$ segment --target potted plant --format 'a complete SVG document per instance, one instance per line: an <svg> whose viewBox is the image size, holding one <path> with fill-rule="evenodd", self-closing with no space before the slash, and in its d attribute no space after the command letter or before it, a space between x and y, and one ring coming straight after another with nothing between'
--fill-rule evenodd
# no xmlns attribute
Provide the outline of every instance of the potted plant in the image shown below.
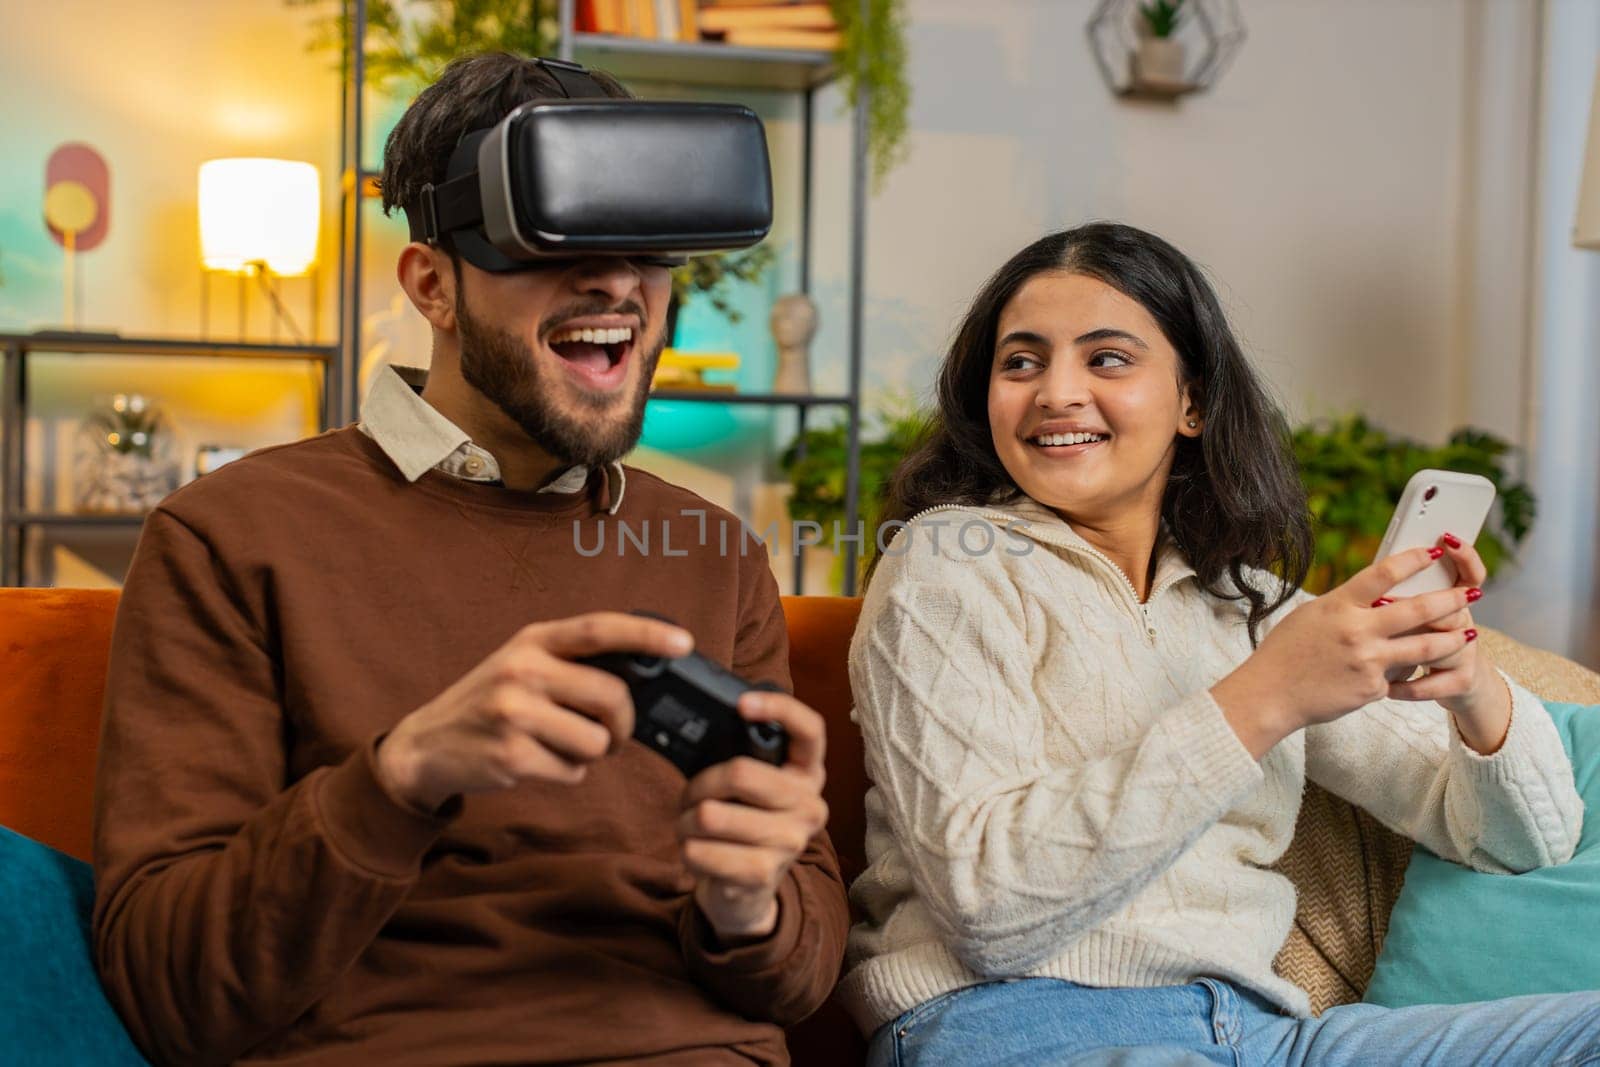
<svg viewBox="0 0 1600 1067"><path fill-rule="evenodd" d="M1304 586L1316 594L1338 585L1372 562L1388 521L1410 476L1420 469L1445 469L1481 475L1495 484L1498 504L1475 544L1491 578L1509 561L1529 532L1535 515L1535 498L1528 487L1512 478L1506 464L1512 446L1489 433L1469 428L1457 430L1443 446L1432 447L1381 431L1358 414L1304 425L1293 433L1293 450L1306 490L1315 535L1314 564Z"/></svg>
<svg viewBox="0 0 1600 1067"><path fill-rule="evenodd" d="M1139 45L1133 57L1132 80L1136 86L1180 86L1185 84L1185 47L1175 35L1186 18L1185 0L1150 0L1139 5L1136 23Z"/></svg>
<svg viewBox="0 0 1600 1067"><path fill-rule="evenodd" d="M844 531L848 453L847 423L842 422L805 431L803 438L796 438L781 455L780 464L792 485L787 507L792 520L816 522L823 530L821 545L830 550L837 550L836 532ZM922 437L929 416L906 397L891 397L878 407L861 433L857 515L867 536L858 556L858 578L877 548L876 541L885 488L894 471ZM842 587L844 556L836 556L830 577L835 591Z"/></svg>

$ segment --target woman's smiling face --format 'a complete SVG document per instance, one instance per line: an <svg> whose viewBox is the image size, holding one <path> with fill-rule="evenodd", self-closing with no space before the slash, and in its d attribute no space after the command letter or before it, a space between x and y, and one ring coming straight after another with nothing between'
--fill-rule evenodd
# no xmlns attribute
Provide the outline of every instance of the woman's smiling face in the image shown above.
<svg viewBox="0 0 1600 1067"><path fill-rule="evenodd" d="M994 447L1006 470L1025 494L1069 518L1099 525L1141 508L1158 513L1176 448L1175 435L1198 436L1202 425L1182 379L1179 355L1144 306L1096 278L1055 270L1034 276L1019 289L1001 311L989 383L988 412Z"/></svg>

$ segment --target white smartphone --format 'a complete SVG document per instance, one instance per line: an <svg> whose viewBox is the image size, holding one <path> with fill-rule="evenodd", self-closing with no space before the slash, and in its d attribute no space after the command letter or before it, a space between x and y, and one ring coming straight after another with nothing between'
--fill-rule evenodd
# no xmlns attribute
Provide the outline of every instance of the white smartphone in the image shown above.
<svg viewBox="0 0 1600 1067"><path fill-rule="evenodd" d="M1437 546L1445 533L1452 533L1465 544L1474 544L1486 520L1496 495L1494 484L1481 476L1426 468L1416 473L1407 484L1375 557L1379 560L1411 548ZM1397 584L1385 595L1396 598L1449 589L1457 583L1457 573L1447 557L1441 557L1421 572ZM1416 672L1415 666L1390 668L1385 676L1394 683L1411 678Z"/></svg>
<svg viewBox="0 0 1600 1067"><path fill-rule="evenodd" d="M1478 475L1431 469L1416 472L1408 482L1376 555L1378 561L1394 553L1438 544L1445 533L1451 533L1469 546L1475 542L1488 516L1496 495L1494 483ZM1424 570L1397 585L1385 595L1397 598L1448 589L1457 583L1457 574L1447 558L1441 557Z"/></svg>

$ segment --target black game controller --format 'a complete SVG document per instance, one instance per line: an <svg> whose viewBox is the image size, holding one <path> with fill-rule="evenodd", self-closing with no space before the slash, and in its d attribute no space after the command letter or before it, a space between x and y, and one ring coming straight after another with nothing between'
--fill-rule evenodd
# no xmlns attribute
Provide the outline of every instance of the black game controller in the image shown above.
<svg viewBox="0 0 1600 1067"><path fill-rule="evenodd" d="M777 723L746 721L735 708L742 694L752 689L782 692L781 688L770 683L750 684L695 651L683 657L667 658L644 654L610 653L585 658L578 661L614 674L628 685L635 709L634 738L667 758L691 779L707 767L744 755L778 767L787 761L788 741L786 731Z"/></svg>

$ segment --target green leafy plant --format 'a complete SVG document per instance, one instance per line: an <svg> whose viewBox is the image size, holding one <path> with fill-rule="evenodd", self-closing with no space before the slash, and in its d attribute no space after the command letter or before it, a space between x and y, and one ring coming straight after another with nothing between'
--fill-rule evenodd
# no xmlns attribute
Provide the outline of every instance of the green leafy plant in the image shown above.
<svg viewBox="0 0 1600 1067"><path fill-rule="evenodd" d="M1186 14L1184 10L1185 0L1152 0L1152 2L1140 4L1139 11L1148 35L1155 38L1167 38L1172 36L1178 29Z"/></svg>
<svg viewBox="0 0 1600 1067"><path fill-rule="evenodd" d="M147 459L152 458L157 436L162 426L162 417L159 410L150 405L145 398L136 394L118 394L109 403L90 413L87 422L97 434L97 443L106 451L126 455L136 455Z"/></svg>
<svg viewBox="0 0 1600 1067"><path fill-rule="evenodd" d="M753 283L759 281L776 259L774 251L765 244L744 251L691 257L685 265L672 271L672 296L678 308L695 292L705 294L714 308L732 323L742 322L742 315L729 301L728 283L733 282Z"/></svg>
<svg viewBox="0 0 1600 1067"><path fill-rule="evenodd" d="M1292 447L1306 490L1315 535L1314 564L1303 587L1318 594L1343 582L1372 561L1389 519L1410 477L1420 469L1445 469L1484 476L1497 486L1497 506L1475 544L1492 578L1508 563L1531 530L1537 506L1530 488L1512 477L1508 462L1512 449L1505 440L1473 428L1458 429L1442 446L1429 446L1383 432L1358 414L1305 424L1293 432ZM816 521L823 529L823 543L834 548L834 524L843 525L848 453L847 429L841 424L807 430L803 459L796 439L784 453L780 462L792 485L788 511L793 519ZM869 535L861 563L869 559L881 511L883 490L896 467L919 441L930 415L900 397L882 406L862 434L859 515ZM842 576L842 558L836 565L835 580Z"/></svg>
<svg viewBox="0 0 1600 1067"><path fill-rule="evenodd" d="M1383 432L1358 414L1304 425L1293 433L1293 450L1306 488L1315 534L1314 565L1304 587L1317 593L1340 584L1370 563L1409 477L1420 469L1434 468L1481 475L1496 484L1497 506L1475 544L1491 577L1509 561L1532 527L1537 503L1529 487L1511 477L1507 463L1512 446L1487 432L1468 428L1457 430L1443 446L1432 447Z"/></svg>
<svg viewBox="0 0 1600 1067"><path fill-rule="evenodd" d="M552 0L379 0L367 0L366 70L371 85L383 91L414 92L435 81L448 63L459 56L488 51L503 51L532 56L555 54L559 29ZM344 0L284 0L288 6L327 9L313 24L313 36L307 48L312 51L332 51L343 57L349 28Z"/></svg>
<svg viewBox="0 0 1600 1067"><path fill-rule="evenodd" d="M830 0L834 20L839 25L843 42L837 58L849 105L854 106L863 87L870 93L868 111L868 144L875 190L881 189L884 178L905 158L910 92L906 71L908 52L905 39L905 18L902 0L867 0L866 17L863 21L861 0Z"/></svg>
<svg viewBox="0 0 1600 1067"><path fill-rule="evenodd" d="M836 532L853 533L845 529L848 456L848 425L842 422L809 430L789 445L779 461L793 488L787 505L792 520L816 522L823 530L821 544L837 550ZM924 434L929 416L906 397L892 397L879 406L862 429L860 445L860 479L858 487L858 519L867 536L857 561L860 572L877 548L875 542L883 504L883 495L891 475ZM836 589L841 586L844 564L842 552L835 561L832 578Z"/></svg>

